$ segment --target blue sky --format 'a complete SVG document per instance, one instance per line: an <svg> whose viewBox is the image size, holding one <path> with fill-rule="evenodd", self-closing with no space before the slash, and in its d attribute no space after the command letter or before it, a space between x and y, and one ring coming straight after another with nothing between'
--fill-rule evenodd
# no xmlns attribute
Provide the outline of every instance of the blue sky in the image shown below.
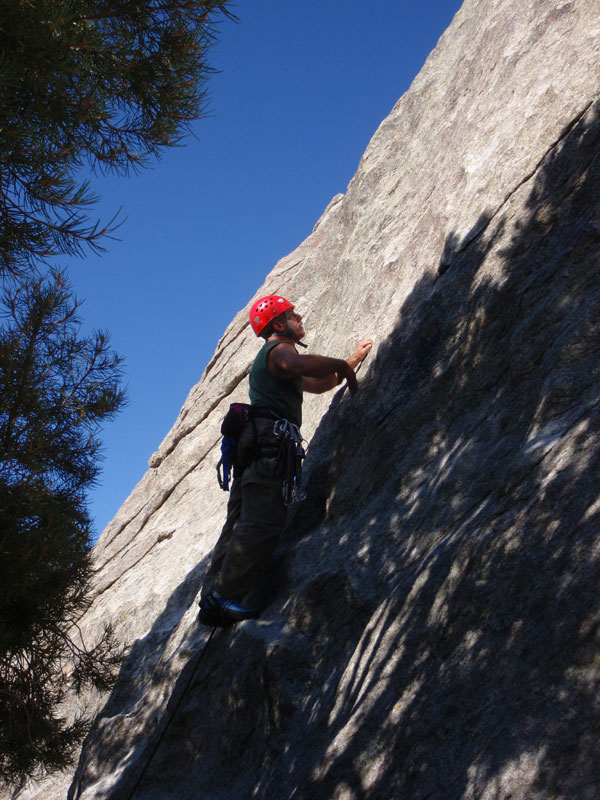
<svg viewBox="0 0 600 800"><path fill-rule="evenodd" d="M90 493L90 509L99 535L147 469L147 461L171 427L191 388L199 379L229 321L249 300L278 260L305 239L332 197L346 188L373 133L408 87L460 6L460 0L376 0L305 0L296 3L277 0L240 0L233 8L240 22L222 21L209 61L217 71L209 81L210 115L198 121L184 146L166 152L160 162L138 176L97 178L91 184L101 198L94 212L105 222L121 209L124 223L118 233L119 241L106 241L107 252L69 264L75 294L84 301L82 313L86 328L108 329L114 349L124 356L129 406L103 429L104 463L98 485Z"/></svg>

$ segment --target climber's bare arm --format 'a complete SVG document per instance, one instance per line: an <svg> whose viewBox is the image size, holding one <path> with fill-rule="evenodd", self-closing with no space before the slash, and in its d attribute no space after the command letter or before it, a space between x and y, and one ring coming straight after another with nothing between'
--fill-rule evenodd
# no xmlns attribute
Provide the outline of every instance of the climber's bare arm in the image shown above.
<svg viewBox="0 0 600 800"><path fill-rule="evenodd" d="M323 393L332 389L339 385L344 378L337 373L321 378L304 377L304 390L308 392L318 394ZM345 362L354 370L366 357L373 345L372 339L366 339L359 342L354 353Z"/></svg>
<svg viewBox="0 0 600 800"><path fill-rule="evenodd" d="M346 360L332 358L318 355L298 354L292 345L284 342L270 351L268 362L269 370L274 374L284 378L300 376L304 377L304 390L313 393L322 393L334 388L346 378L350 392L354 394L358 389L354 370L359 363L363 361L373 344L369 338L359 342L353 355Z"/></svg>

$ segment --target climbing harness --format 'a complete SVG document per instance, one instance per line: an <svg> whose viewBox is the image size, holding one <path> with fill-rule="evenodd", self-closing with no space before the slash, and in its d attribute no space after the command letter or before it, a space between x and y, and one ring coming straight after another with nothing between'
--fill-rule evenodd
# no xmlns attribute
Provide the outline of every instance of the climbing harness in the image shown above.
<svg viewBox="0 0 600 800"><path fill-rule="evenodd" d="M298 426L288 420L279 419L274 423L273 432L276 438L280 440L280 446L278 458L285 466L284 479L282 489L283 499L286 506L306 499L306 493L301 486L302 472L302 462L305 457L304 441Z"/></svg>
<svg viewBox="0 0 600 800"><path fill-rule="evenodd" d="M231 472L235 464L238 444L244 424L250 421L253 427L254 437L253 457L257 458L269 453L263 452L257 441L257 433L255 419L264 418L272 419L277 418L276 414L268 409L259 408L243 403L232 403L224 418L221 427L222 440L221 445L221 458L216 467L218 483L221 489L229 491Z"/></svg>
<svg viewBox="0 0 600 800"><path fill-rule="evenodd" d="M287 505L304 500L307 494L301 487L302 462L305 457L304 441L298 426L288 420L279 417L273 410L240 403L235 403L230 406L221 426L222 439L221 444L221 457L216 468L219 486L225 491L229 491L232 470L235 465L238 444L244 424L249 422L253 425L254 441L251 451L252 460L260 458L276 458L278 466L282 467L284 475L282 490L284 502ZM255 420L261 418L274 419L273 434L276 440L272 443L259 443Z"/></svg>

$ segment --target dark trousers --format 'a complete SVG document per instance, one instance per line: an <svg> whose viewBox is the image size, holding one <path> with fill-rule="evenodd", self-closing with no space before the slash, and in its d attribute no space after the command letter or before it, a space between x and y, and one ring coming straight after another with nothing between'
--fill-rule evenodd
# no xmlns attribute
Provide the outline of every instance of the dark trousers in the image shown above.
<svg viewBox="0 0 600 800"><path fill-rule="evenodd" d="M211 564L205 578L203 593L213 588L228 599L241 600L257 582L269 558L276 548L286 520L287 508L283 501L282 486L285 468L275 456L253 458L254 436L251 423L246 423L239 441L237 460L227 508L227 517L219 538L213 550ZM257 442L262 445L272 445L278 443L273 432L273 420L255 419Z"/></svg>

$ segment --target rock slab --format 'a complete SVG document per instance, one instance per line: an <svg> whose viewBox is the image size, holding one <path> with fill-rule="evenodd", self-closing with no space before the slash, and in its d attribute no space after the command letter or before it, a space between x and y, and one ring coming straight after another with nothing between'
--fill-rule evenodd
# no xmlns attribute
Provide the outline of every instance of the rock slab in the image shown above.
<svg viewBox="0 0 600 800"><path fill-rule="evenodd" d="M360 374L361 392L309 398L306 407L308 501L294 509L271 570L270 603L262 618L213 635L195 625L195 600L210 551L223 521L226 497L215 484L220 421L230 402L246 399L247 373L257 348L243 309L233 320L150 467L97 544L96 597L80 625L91 636L108 617L131 647L111 696L88 698L99 713L74 772L22 790L18 800L193 800L289 799L592 800L600 796L600 604L599 467L600 449L600 10L595 0L467 0L412 85L374 135L345 194L334 197L307 241L277 264L255 296L272 292L292 297L304 315L312 351L344 356L362 335L374 335L378 349Z"/></svg>

